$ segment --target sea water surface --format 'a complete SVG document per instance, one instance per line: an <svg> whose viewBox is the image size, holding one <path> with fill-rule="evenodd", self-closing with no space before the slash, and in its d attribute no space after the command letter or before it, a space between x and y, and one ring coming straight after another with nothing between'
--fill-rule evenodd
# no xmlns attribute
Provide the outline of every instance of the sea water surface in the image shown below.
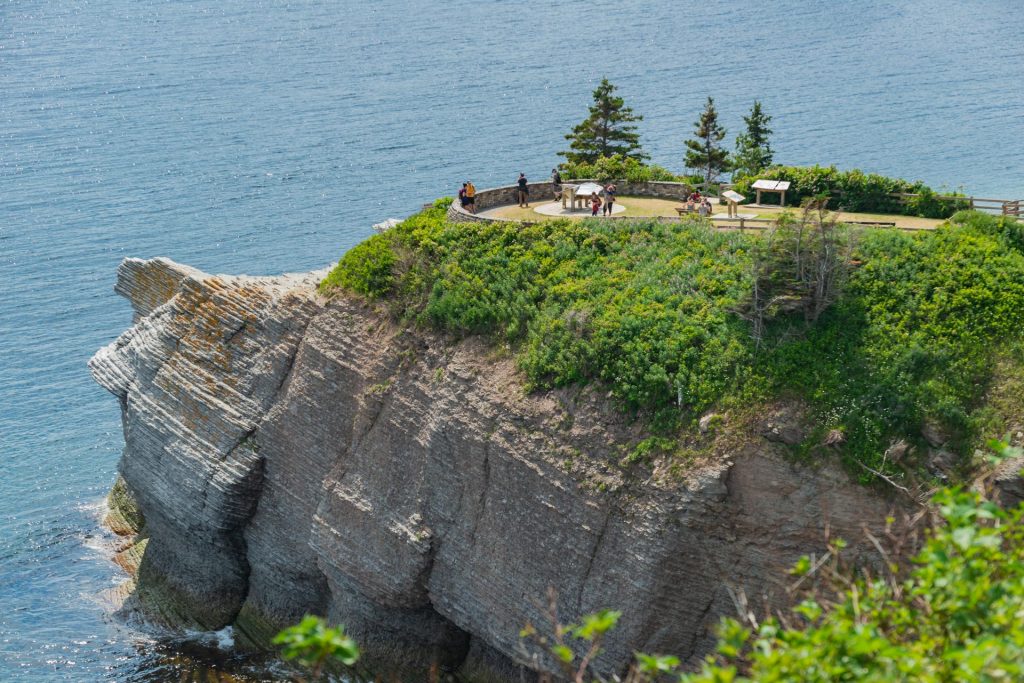
<svg viewBox="0 0 1024 683"><path fill-rule="evenodd" d="M778 162L832 164L923 180L935 187L964 188L979 196L1024 198L1024 49L1016 0L965 3L953 0L716 2L644 2L633 0L571 2L271 0L0 0L0 681L178 680L189 662L269 676L218 651L180 643L111 618L98 594L124 579L109 559L109 537L97 526L101 502L114 478L122 440L117 402L90 381L85 361L131 323L130 308L111 291L121 258L167 256L212 272L278 273L324 267L369 233L371 223L406 215L470 177L480 188L513 182L520 170L535 180L547 176L570 128L584 117L593 87L606 75L644 120L639 129L652 161L681 171L682 145L707 95L713 95L732 138L755 97L772 116Z"/></svg>

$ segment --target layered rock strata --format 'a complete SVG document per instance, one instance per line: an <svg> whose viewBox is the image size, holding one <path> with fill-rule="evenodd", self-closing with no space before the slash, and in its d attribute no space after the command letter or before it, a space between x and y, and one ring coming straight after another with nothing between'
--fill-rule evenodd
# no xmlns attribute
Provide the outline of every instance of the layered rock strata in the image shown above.
<svg viewBox="0 0 1024 683"><path fill-rule="evenodd" d="M857 542L864 526L882 526L891 506L829 464L813 470L789 464L784 442L755 437L735 443L725 456L705 459L670 477L667 468L628 464L624 456L645 434L597 388L525 393L511 357L473 338L456 343L398 326L366 304L341 296L325 302L316 292L317 274L271 278L212 276L163 260L123 262L116 289L134 305L136 324L91 360L93 375L122 402L125 443L120 472L145 521L146 546L132 603L167 623L214 629L233 623L240 638L257 644L309 611L347 625L372 660L398 662L414 669L432 664L508 678L525 658L517 635L526 622L543 624L546 589L555 587L563 620L606 607L625 613L598 664L607 673L625 668L633 651L670 652L693 659L707 651L718 617L735 612L731 589L781 605L784 570L801 555L824 547L825 530Z"/></svg>

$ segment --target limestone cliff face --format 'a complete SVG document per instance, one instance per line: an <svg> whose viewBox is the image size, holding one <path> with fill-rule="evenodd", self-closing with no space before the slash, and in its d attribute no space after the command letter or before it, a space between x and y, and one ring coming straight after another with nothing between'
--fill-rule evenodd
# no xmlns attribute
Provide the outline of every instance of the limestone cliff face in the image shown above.
<svg viewBox="0 0 1024 683"><path fill-rule="evenodd" d="M243 639L262 644L277 629L312 611L346 624L372 659L398 661L413 668L433 662L509 677L521 655L517 633L526 622L543 623L541 607L549 585L557 590L564 620L605 607L625 612L599 665L607 671L621 670L635 650L696 656L705 652L718 617L735 612L728 588L780 601L783 572L799 555L822 548L826 521L834 534L856 541L865 526L881 525L891 506L828 465L812 470L788 464L781 444L758 438L738 442L726 456L692 464L686 476L666 476L665 467L620 466L625 451L644 434L596 388L525 394L511 359L472 339L454 344L425 332L401 329L363 303L341 297L325 302L315 293L316 274L270 278L210 276L165 260L126 260L119 269L117 289L133 303L136 324L91 360L95 379L121 400L126 448L119 469L145 520L146 547L132 604L167 622L213 629L233 623Z"/></svg>

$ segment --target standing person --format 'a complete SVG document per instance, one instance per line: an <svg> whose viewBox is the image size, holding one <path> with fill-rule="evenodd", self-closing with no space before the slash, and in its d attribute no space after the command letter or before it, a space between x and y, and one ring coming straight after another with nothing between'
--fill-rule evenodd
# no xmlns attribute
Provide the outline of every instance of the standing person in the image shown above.
<svg viewBox="0 0 1024 683"><path fill-rule="evenodd" d="M476 192L475 185L470 181L465 182L466 192L466 204L467 210L471 213L475 213L475 196Z"/></svg>
<svg viewBox="0 0 1024 683"><path fill-rule="evenodd" d="M604 198L603 215L611 216L614 205L616 190L617 190L616 186L610 182L603 190Z"/></svg>
<svg viewBox="0 0 1024 683"><path fill-rule="evenodd" d="M553 168L551 173L552 187L555 202L561 198L562 188L562 178L557 168Z"/></svg>
<svg viewBox="0 0 1024 683"><path fill-rule="evenodd" d="M458 192L458 197L460 205L464 208L468 207L467 206L467 184L468 183L464 182Z"/></svg>
<svg viewBox="0 0 1024 683"><path fill-rule="evenodd" d="M596 217L597 214L602 205L602 201L596 192L592 192L591 198L590 198L592 213L592 217Z"/></svg>
<svg viewBox="0 0 1024 683"><path fill-rule="evenodd" d="M524 173L520 172L517 183L518 187L517 193L519 201L519 207L524 208L528 208L528 182Z"/></svg>

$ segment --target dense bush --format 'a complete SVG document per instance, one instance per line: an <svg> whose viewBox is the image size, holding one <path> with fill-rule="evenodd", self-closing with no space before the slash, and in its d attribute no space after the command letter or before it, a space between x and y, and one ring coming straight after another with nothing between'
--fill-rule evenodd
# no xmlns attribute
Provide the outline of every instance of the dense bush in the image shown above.
<svg viewBox="0 0 1024 683"><path fill-rule="evenodd" d="M761 348L755 351L749 324L735 313L750 298L751 252L759 236L713 231L702 223L555 220L538 224L447 224L441 207L422 212L349 252L322 285L325 292L339 285L370 297L385 295L398 316L458 335L481 334L512 345L529 383L538 388L601 380L628 408L662 416L690 416L715 404L749 406L782 394L803 398L814 410L817 425L844 433L846 460L878 467L889 438L917 433L924 419L937 420L966 441L972 435L974 411L987 386L997 352L1021 346L1020 311L1024 310L1024 260L1019 223L965 212L936 232L866 231L853 254L855 267L839 299L814 322L782 315L767 323Z"/></svg>
<svg viewBox="0 0 1024 683"><path fill-rule="evenodd" d="M567 180L578 179L595 179L604 182L612 180L624 180L637 183L655 181L682 182L683 178L674 174L661 166L645 164L633 158L625 158L620 155L600 157L593 163L565 163L560 167L563 178Z"/></svg>
<svg viewBox="0 0 1024 683"><path fill-rule="evenodd" d="M1006 216L995 216L974 211L964 211L954 215L950 222L981 236L993 238L1005 249L1013 250L1019 253L1024 253L1024 223Z"/></svg>
<svg viewBox="0 0 1024 683"><path fill-rule="evenodd" d="M934 191L919 181L912 182L873 174L866 174L859 170L840 171L833 166L829 167L814 166L804 167L775 166L750 176L739 176L733 179L734 189L752 201L757 193L750 186L759 178L790 181L791 185L786 194L787 204L799 206L806 198L829 196L829 209L855 212L913 215L931 218L947 218L957 211L967 208L967 201L938 200ZM916 194L920 196L903 201L890 195L894 193ZM776 195L766 195L763 200L771 201Z"/></svg>
<svg viewBox="0 0 1024 683"><path fill-rule="evenodd" d="M333 269L321 284L321 288L326 290L339 286L371 298L381 296L390 290L393 279L393 267L395 263L395 254L385 239L369 239L357 245L343 256L338 268Z"/></svg>
<svg viewBox="0 0 1024 683"><path fill-rule="evenodd" d="M847 438L846 456L874 465L885 436L916 433L926 418L944 424L965 446L974 426L970 415L990 380L996 349L1021 345L1020 311L1024 309L1024 256L1003 246L1004 236L1019 229L1019 224L1007 222L1005 231L996 232L989 219L969 212L946 228L920 235L881 229L863 233L855 258L863 264L853 272L841 299L800 338L779 344L765 353L764 368L779 384L813 400L821 424L841 429Z"/></svg>
<svg viewBox="0 0 1024 683"><path fill-rule="evenodd" d="M293 660L310 670L310 676L313 681L322 680L325 673L336 667L351 667L360 659L360 651L354 640L346 634L343 626L332 627L322 617L306 615L299 623L285 629L275 636L273 643L281 647L281 656L287 660Z"/></svg>

